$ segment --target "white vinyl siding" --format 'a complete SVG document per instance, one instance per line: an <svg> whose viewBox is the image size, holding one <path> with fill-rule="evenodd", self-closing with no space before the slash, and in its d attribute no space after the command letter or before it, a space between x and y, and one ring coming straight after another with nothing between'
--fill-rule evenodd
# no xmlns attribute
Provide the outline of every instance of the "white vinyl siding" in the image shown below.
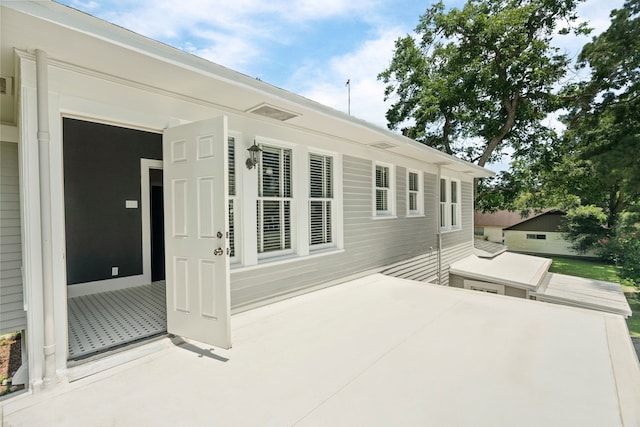
<svg viewBox="0 0 640 427"><path fill-rule="evenodd" d="M0 142L0 298L0 333L6 333L26 329L26 318L23 300L22 249L20 214L18 144L6 142Z"/></svg>
<svg viewBox="0 0 640 427"><path fill-rule="evenodd" d="M380 217L391 217L395 215L394 173L393 167L390 165L376 163L374 171L374 183L375 187L374 194L374 215Z"/></svg>
<svg viewBox="0 0 640 427"><path fill-rule="evenodd" d="M423 204L422 176L422 172L408 171L407 178L407 216L415 216L422 215L424 203Z"/></svg>
<svg viewBox="0 0 640 427"><path fill-rule="evenodd" d="M314 154L309 154L309 245L313 248L332 246L334 241L333 236L333 158L329 156Z"/></svg>
<svg viewBox="0 0 640 427"><path fill-rule="evenodd" d="M258 186L259 190L257 204L257 242L259 254L291 252L292 244L291 224L292 202L292 151L288 149L263 145L261 154L260 167L258 175Z"/></svg>

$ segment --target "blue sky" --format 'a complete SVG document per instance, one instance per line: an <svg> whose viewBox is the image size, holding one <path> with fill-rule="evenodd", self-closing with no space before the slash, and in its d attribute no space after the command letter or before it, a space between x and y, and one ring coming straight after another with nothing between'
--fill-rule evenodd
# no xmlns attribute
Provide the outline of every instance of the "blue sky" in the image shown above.
<svg viewBox="0 0 640 427"><path fill-rule="evenodd" d="M347 111L347 79L351 80L351 114L380 126L386 126L385 113L389 105L383 101L384 86L376 76L387 67L393 54L393 43L397 38L412 32L420 16L434 2L430 0L145 0L55 0L146 36L163 42L274 85L302 95L342 111ZM623 0L586 0L578 9L581 18L589 21L596 34L608 28L610 10L623 5ZM588 38L557 37L556 44L572 55L576 54ZM464 4L462 0L444 1L448 7L458 7Z"/></svg>

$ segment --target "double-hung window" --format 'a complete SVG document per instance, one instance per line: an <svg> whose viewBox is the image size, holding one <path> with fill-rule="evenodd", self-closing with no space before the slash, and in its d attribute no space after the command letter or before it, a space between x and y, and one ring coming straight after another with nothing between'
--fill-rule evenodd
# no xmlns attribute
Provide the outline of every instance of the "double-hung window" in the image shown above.
<svg viewBox="0 0 640 427"><path fill-rule="evenodd" d="M375 216L394 216L394 207L395 201L393 193L394 189L393 170L390 166L382 164L375 164Z"/></svg>
<svg viewBox="0 0 640 427"><path fill-rule="evenodd" d="M407 180L407 208L409 216L423 215L423 206L422 183L421 172L408 171Z"/></svg>
<svg viewBox="0 0 640 427"><path fill-rule="evenodd" d="M460 186L460 181L458 180L447 178L440 178L440 208L439 212L440 216L440 228L444 231L459 229L461 228Z"/></svg>
<svg viewBox="0 0 640 427"><path fill-rule="evenodd" d="M309 244L311 249L316 249L334 245L332 220L333 216L333 157L316 154L309 154Z"/></svg>
<svg viewBox="0 0 640 427"><path fill-rule="evenodd" d="M292 153L291 149L262 145L260 168L258 175L257 226L257 246L259 254L276 254L291 252L292 246L292 204L293 200L292 189Z"/></svg>

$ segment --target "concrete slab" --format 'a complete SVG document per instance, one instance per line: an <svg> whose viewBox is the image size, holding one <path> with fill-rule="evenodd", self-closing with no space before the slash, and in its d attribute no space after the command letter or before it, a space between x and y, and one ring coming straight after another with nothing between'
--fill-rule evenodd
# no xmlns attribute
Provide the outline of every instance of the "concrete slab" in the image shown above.
<svg viewBox="0 0 640 427"><path fill-rule="evenodd" d="M418 425L494 426L498 425L593 426L637 425L640 421L640 369L623 319L617 315L448 288L379 275L372 276L232 316L233 349L222 350L195 343L172 347L122 366L12 402L4 402L4 426L130 426L217 425L221 426Z"/></svg>

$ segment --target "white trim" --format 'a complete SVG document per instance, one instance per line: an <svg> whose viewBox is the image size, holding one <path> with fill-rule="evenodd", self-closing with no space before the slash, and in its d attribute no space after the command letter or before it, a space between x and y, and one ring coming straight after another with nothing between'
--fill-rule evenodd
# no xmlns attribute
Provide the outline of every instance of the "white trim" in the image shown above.
<svg viewBox="0 0 640 427"><path fill-rule="evenodd" d="M80 283L67 286L67 292L68 298L116 290L134 287L151 283L145 280L144 274L129 276L119 278Z"/></svg>
<svg viewBox="0 0 640 427"><path fill-rule="evenodd" d="M396 172L395 165L374 160L372 170L372 217L379 218L396 218ZM389 177L389 184L387 192L387 205L388 209L385 211L378 211L376 203L377 202L376 195L377 190L376 173L378 166L384 167L388 169Z"/></svg>
<svg viewBox="0 0 640 427"><path fill-rule="evenodd" d="M438 194L441 195L441 181L445 181L445 200L444 202L438 199L439 218L444 219L444 226L441 221L439 224L441 234L449 232L462 230L461 201L462 201L461 192L461 180L441 175L437 183L438 187ZM455 182L457 186L456 214L456 225L452 226L452 216L451 212L452 208L452 195L451 186L452 182ZM444 206L444 218L441 217L441 213Z"/></svg>
<svg viewBox="0 0 640 427"><path fill-rule="evenodd" d="M422 171L415 170L411 169L407 169L406 176L406 214L407 218L418 217L424 217L424 175ZM417 192L417 201L416 201L418 209L413 211L410 208L410 194L412 190L410 190L410 173L417 174L418 178L418 189L413 192Z"/></svg>
<svg viewBox="0 0 640 427"><path fill-rule="evenodd" d="M281 255L278 257L263 259L256 265L248 266L239 266L231 268L231 273L237 273L256 270L265 267L294 263L294 262L303 261L320 257L344 253L346 249L326 248L325 249L311 252L308 256L298 256L297 254Z"/></svg>
<svg viewBox="0 0 640 427"><path fill-rule="evenodd" d="M164 161L140 158L141 176L141 201L142 231L143 267L142 279L144 284L151 283L151 225L150 216L151 212L150 199L150 187L149 174L151 169L162 170Z"/></svg>

